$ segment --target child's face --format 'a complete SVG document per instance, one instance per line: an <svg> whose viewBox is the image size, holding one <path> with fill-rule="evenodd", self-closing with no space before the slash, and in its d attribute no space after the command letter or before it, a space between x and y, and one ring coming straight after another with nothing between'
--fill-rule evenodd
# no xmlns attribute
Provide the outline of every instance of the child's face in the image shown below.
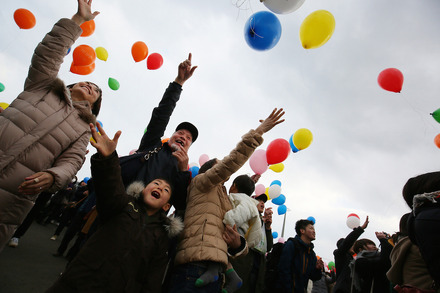
<svg viewBox="0 0 440 293"><path fill-rule="evenodd" d="M146 186L142 192L143 200L146 205L147 205L148 209L152 210L157 211L161 209L167 211L170 207L169 201L171 196L171 187L167 181L160 179L155 179Z"/></svg>

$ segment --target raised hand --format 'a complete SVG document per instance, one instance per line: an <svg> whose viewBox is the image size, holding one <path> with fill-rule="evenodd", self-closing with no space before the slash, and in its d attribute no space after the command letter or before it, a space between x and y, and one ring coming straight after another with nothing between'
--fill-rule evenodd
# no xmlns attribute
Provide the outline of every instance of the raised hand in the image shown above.
<svg viewBox="0 0 440 293"><path fill-rule="evenodd" d="M191 63L192 55L193 54L189 53L188 59L184 60L183 62L179 64L178 69L178 74L175 80L175 82L181 85L183 85L193 74L197 66L192 67Z"/></svg>
<svg viewBox="0 0 440 293"><path fill-rule="evenodd" d="M91 142L92 146L96 148L98 152L101 156L106 157L110 156L116 149L117 143L119 138L121 134L121 131L117 131L115 134L113 139L110 139L106 134L104 130L98 122L96 126L97 126L99 133L96 130L93 124L91 123L90 122L90 127L94 141L92 139Z"/></svg>
<svg viewBox="0 0 440 293"><path fill-rule="evenodd" d="M92 14L91 9L92 0L78 0L78 9L77 13L71 19L79 25L80 25L85 22L93 19L100 13L97 11L93 12Z"/></svg>
<svg viewBox="0 0 440 293"><path fill-rule="evenodd" d="M257 127L256 131L261 134L263 134L267 132L277 125L285 121L284 119L280 120L285 113L281 107L279 110L276 107L269 116L264 120L259 120L261 124Z"/></svg>

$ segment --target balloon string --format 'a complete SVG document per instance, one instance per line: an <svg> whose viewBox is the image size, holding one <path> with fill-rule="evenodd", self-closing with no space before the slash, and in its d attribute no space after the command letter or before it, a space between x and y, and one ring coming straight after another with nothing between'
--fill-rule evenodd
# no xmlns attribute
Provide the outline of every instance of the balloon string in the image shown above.
<svg viewBox="0 0 440 293"><path fill-rule="evenodd" d="M418 108L417 108L413 105L411 103L407 97L406 95L403 95L404 98L407 103L412 110L417 113L420 119L423 123L425 127L425 136L427 133L427 125L431 127L433 128L431 129L435 129L434 125L432 123L428 123L426 119L423 117L430 116L429 113L429 112L422 110L424 109Z"/></svg>

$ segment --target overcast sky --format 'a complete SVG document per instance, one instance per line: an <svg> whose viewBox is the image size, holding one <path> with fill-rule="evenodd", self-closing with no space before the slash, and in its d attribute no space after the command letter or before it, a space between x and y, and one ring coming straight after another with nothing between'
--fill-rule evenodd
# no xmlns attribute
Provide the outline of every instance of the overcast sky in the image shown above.
<svg viewBox="0 0 440 293"><path fill-rule="evenodd" d="M103 88L103 104L98 118L110 134L123 130L117 150L120 155L125 155L137 147L153 108L157 105L168 83L176 77L178 64L192 52L194 65L199 66L192 78L187 81L166 133L168 137L180 121L192 121L199 129L199 138L189 151L190 162L198 163L201 154L222 159L234 147L244 133L253 128L276 107L284 107L286 121L265 135L264 149L276 138L288 139L298 128L308 128L315 137L310 147L290 156L284 161L285 169L280 174L268 169L258 182L268 187L273 180L281 180L288 210L284 238L295 236L294 225L296 220L313 216L316 220L315 252L327 262L332 260L336 241L350 232L346 224L347 214L357 213L363 221L369 214L370 224L362 236L378 243L373 231L397 232L400 217L409 210L401 196L402 187L409 178L419 174L438 170L438 158L440 151L433 142L440 129L439 124L428 114L439 108L440 77L440 2L436 0L378 0L360 1L338 0L308 0L294 13L277 15L282 27L281 40L272 50L256 51L248 46L244 38L244 24L253 13L268 9L257 0L208 1L190 0L185 1L95 0L92 7L102 13L95 19L96 29L92 36L79 39L74 46L85 44L95 47L102 46L110 53L107 61L96 60L96 71L87 77L69 73L72 55L67 55L59 75L67 84L83 80L93 81ZM72 16L76 11L77 3L73 0L17 0L3 3L0 13L0 81L6 88L0 95L0 102L10 103L21 92L34 48L59 18ZM321 8L332 13L337 23L331 40L320 48L305 50L299 41L299 28L306 16ZM131 45L137 41L145 41L150 51L160 53L164 59L164 65L157 71L148 70L145 62L134 63L131 54ZM378 87L377 76L382 70L390 67L398 68L405 77L402 93L393 93ZM38 24L31 30L20 30L13 20L13 13L18 8L26 8L33 12ZM89 158L95 151L91 145L87 161L77 175L81 179L90 175ZM275 212L273 230L281 234L283 218ZM122 87L114 92L106 85L109 77L117 79ZM247 162L237 174L253 174Z"/></svg>

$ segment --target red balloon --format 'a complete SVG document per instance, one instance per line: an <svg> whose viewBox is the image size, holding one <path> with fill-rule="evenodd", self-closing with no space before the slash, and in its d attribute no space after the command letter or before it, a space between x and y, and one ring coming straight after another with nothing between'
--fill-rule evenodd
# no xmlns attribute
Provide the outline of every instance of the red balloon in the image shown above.
<svg viewBox="0 0 440 293"><path fill-rule="evenodd" d="M83 32L82 33L80 36L83 37L87 37L93 34L95 30L95 23L93 19L85 22L80 26Z"/></svg>
<svg viewBox="0 0 440 293"><path fill-rule="evenodd" d="M155 70L160 68L161 67L163 63L163 59L161 55L158 53L153 53L149 55L147 59L147 68L151 70Z"/></svg>
<svg viewBox="0 0 440 293"><path fill-rule="evenodd" d="M95 63L90 64L85 66L79 66L74 64L74 62L72 62L70 70L73 73L80 75L87 75L91 73L95 70Z"/></svg>
<svg viewBox="0 0 440 293"><path fill-rule="evenodd" d="M270 165L277 164L282 162L287 158L290 153L290 145L288 141L284 139L280 138L276 139L269 144L267 148L266 153L267 163Z"/></svg>
<svg viewBox="0 0 440 293"><path fill-rule="evenodd" d="M434 141L437 147L440 148L440 134L438 134L434 139Z"/></svg>
<svg viewBox="0 0 440 293"><path fill-rule="evenodd" d="M79 66L86 66L91 64L95 62L96 58L96 54L94 49L91 47L87 45L78 45L73 52L73 61L74 65Z"/></svg>
<svg viewBox="0 0 440 293"><path fill-rule="evenodd" d="M36 23L36 21L35 17L31 11L27 10L28 9L20 8L15 11L13 16L16 23L21 29L30 29L34 27Z"/></svg>
<svg viewBox="0 0 440 293"><path fill-rule="evenodd" d="M148 49L147 45L143 42L141 41L137 41L139 42L135 42L132 46L131 53L132 51L132 56L135 62L139 62L143 60L147 57L148 53Z"/></svg>
<svg viewBox="0 0 440 293"><path fill-rule="evenodd" d="M380 86L384 89L388 91L399 93L401 92L402 87L404 79L403 75L401 71L395 68L389 68L384 70L379 74L378 78L378 82Z"/></svg>

